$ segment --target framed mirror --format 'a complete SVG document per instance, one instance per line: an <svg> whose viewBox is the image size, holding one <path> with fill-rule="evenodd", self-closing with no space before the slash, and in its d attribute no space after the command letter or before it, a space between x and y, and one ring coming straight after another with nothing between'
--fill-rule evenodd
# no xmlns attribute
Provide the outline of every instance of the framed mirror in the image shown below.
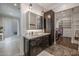
<svg viewBox="0 0 79 59"><path fill-rule="evenodd" d="M32 12L28 11L26 15L27 17L26 18L28 27L27 25L27 29L29 30L34 30L39 29L43 29L43 23L42 16L36 14Z"/></svg>

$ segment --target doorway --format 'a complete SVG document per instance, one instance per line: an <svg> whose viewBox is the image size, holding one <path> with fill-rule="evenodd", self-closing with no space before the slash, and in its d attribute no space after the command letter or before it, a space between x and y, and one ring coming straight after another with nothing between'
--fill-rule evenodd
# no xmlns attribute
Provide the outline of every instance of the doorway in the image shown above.
<svg viewBox="0 0 79 59"><path fill-rule="evenodd" d="M21 35L20 30L20 12L21 14L20 9L20 4L16 3L18 4L12 3L4 3L0 4L0 28L2 28L2 31L0 30L3 35L3 39L0 40L0 56L13 56L20 55L20 38L21 40L20 36L21 38L20 33Z"/></svg>

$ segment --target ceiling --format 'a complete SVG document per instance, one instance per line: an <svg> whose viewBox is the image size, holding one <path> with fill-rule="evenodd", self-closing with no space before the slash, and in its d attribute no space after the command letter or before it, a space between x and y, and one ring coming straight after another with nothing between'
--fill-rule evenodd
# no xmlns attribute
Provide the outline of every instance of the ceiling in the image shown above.
<svg viewBox="0 0 79 59"><path fill-rule="evenodd" d="M1 15L6 16L16 17L19 18L20 16L20 5L19 4L11 3L0 3L0 17Z"/></svg>
<svg viewBox="0 0 79 59"><path fill-rule="evenodd" d="M51 9L55 12L63 11L64 10L78 6L79 6L79 3L38 3L38 5L39 5L45 9L46 10L50 10Z"/></svg>

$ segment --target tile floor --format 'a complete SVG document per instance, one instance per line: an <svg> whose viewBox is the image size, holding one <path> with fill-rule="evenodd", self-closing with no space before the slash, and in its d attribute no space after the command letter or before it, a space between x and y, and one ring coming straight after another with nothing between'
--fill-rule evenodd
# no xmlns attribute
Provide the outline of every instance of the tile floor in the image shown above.
<svg viewBox="0 0 79 59"><path fill-rule="evenodd" d="M20 54L20 39L22 38L15 36L11 37L4 39L6 40L0 41L0 56L19 56ZM63 45L59 45L55 44L57 45L53 45L43 51L36 56L79 56L79 52L77 50L66 47L62 46Z"/></svg>
<svg viewBox="0 0 79 59"><path fill-rule="evenodd" d="M53 45L45 50L46 51L51 54L55 56L79 56L79 54L78 50L72 49L67 47L61 46L63 45L59 45L55 44L57 45Z"/></svg>
<svg viewBox="0 0 79 59"><path fill-rule="evenodd" d="M61 45L56 45L58 44L54 45L53 45L45 50L38 54L37 56L79 56L79 52L77 50L65 47Z"/></svg>
<svg viewBox="0 0 79 59"><path fill-rule="evenodd" d="M44 50L45 51L43 51L36 56L53 56L53 55Z"/></svg>
<svg viewBox="0 0 79 59"><path fill-rule="evenodd" d="M0 56L16 56L20 54L20 37L15 36L11 36L13 37L5 38L5 40L1 41L0 42Z"/></svg>

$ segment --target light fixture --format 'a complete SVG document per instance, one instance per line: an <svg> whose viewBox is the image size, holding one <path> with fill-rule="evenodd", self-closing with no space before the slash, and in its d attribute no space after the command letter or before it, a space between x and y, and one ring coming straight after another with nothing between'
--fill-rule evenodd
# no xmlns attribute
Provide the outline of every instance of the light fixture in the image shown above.
<svg viewBox="0 0 79 59"><path fill-rule="evenodd" d="M14 2L14 6L17 6L16 2L15 4Z"/></svg>
<svg viewBox="0 0 79 59"><path fill-rule="evenodd" d="M32 4L30 2L29 7L29 9L32 9Z"/></svg>
<svg viewBox="0 0 79 59"><path fill-rule="evenodd" d="M51 17L50 15L47 16L49 20Z"/></svg>

